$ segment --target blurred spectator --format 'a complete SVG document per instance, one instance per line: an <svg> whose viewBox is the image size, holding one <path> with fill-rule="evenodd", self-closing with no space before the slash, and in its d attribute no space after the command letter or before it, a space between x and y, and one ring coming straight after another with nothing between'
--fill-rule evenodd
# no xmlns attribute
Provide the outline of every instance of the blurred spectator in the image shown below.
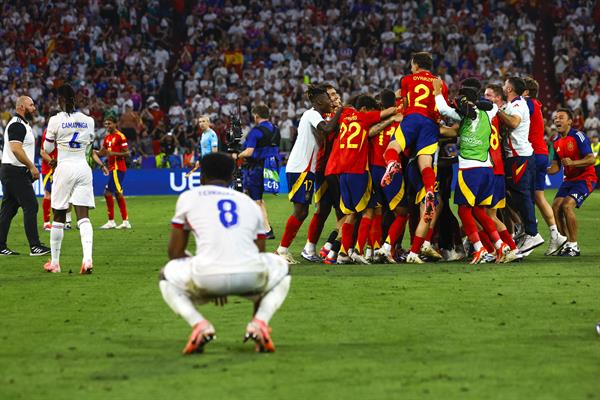
<svg viewBox="0 0 600 400"><path fill-rule="evenodd" d="M138 113L133 110L133 100L127 100L124 104L124 111L119 121L119 128L126 137L129 143L134 145L137 140L137 132L140 126L141 121Z"/></svg>

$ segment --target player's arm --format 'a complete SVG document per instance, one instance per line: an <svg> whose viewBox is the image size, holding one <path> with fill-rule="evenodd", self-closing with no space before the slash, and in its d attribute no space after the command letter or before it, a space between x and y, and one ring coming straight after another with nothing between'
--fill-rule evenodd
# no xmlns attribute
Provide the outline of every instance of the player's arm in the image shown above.
<svg viewBox="0 0 600 400"><path fill-rule="evenodd" d="M369 130L369 137L372 137L377 135L386 128L390 125L395 122L401 122L403 118L403 114L396 114L391 117L384 120L372 126Z"/></svg>
<svg viewBox="0 0 600 400"><path fill-rule="evenodd" d="M92 150L92 158L97 165L99 165L102 170L105 176L109 174L109 170L108 169L104 163L100 158L97 150Z"/></svg>
<svg viewBox="0 0 600 400"><path fill-rule="evenodd" d="M445 98L443 91L443 83L441 79L437 77L432 83L436 107L443 116L451 118L458 121L462 119L455 109L449 106Z"/></svg>
<svg viewBox="0 0 600 400"><path fill-rule="evenodd" d="M457 137L458 135L458 125L454 124L456 125L451 126L451 127L443 125L440 126L440 134L445 137L450 138Z"/></svg>
<svg viewBox="0 0 600 400"><path fill-rule="evenodd" d="M496 114L502 123L511 129L515 129L520 123L522 119L519 115L511 115L507 114L504 110L499 110L497 114Z"/></svg>
<svg viewBox="0 0 600 400"><path fill-rule="evenodd" d="M573 167L580 168L584 168L595 164L595 156L591 153L589 153L583 158L579 160L573 160L570 158L565 158L561 159L561 162L563 166Z"/></svg>
<svg viewBox="0 0 600 400"><path fill-rule="evenodd" d="M257 146L259 138L258 136L262 132L255 128L253 128L248 134L245 141L244 146L246 147L241 153L237 154L237 158L248 158L253 156L254 151Z"/></svg>
<svg viewBox="0 0 600 400"><path fill-rule="evenodd" d="M317 124L316 129L317 138L324 139L330 133L336 130L340 116L343 110L343 107L338 107L334 116L328 123L322 120Z"/></svg>
<svg viewBox="0 0 600 400"><path fill-rule="evenodd" d="M261 252L266 252L266 239L263 234L263 236L260 236L254 241L260 253Z"/></svg>
<svg viewBox="0 0 600 400"><path fill-rule="evenodd" d="M168 256L170 260L174 259L187 257L185 251L188 244L190 231L183 228L183 226L177 226L173 224L169 240L168 247Z"/></svg>
<svg viewBox="0 0 600 400"><path fill-rule="evenodd" d="M552 175L558 173L560 170L560 166L558 160L555 158L552 162L550 166L546 169L547 174L548 174Z"/></svg>

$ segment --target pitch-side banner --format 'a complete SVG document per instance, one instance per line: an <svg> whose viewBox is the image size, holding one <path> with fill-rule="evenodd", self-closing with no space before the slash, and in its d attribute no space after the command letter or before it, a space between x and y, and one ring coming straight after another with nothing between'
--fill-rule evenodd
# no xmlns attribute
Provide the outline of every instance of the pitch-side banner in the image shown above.
<svg viewBox="0 0 600 400"><path fill-rule="evenodd" d="M161 195L175 195L189 189L200 185L200 172L195 172L186 178L187 170L161 169L135 169L126 172L124 182L121 183L126 196ZM104 176L100 170L93 170L94 195L99 196L103 193L108 177ZM558 174L546 177L546 188L558 188L562 181L562 174ZM280 170L280 194L287 194L288 188L284 166ZM33 183L35 193L39 196L43 196L42 177L39 180ZM456 170L453 179L453 185L456 180ZM0 195L2 195L2 187L0 184Z"/></svg>

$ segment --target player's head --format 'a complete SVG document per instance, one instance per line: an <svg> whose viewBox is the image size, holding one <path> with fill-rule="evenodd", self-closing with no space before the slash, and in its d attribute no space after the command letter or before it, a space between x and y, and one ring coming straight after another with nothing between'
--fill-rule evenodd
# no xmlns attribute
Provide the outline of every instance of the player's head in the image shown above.
<svg viewBox="0 0 600 400"><path fill-rule="evenodd" d="M74 112L75 108L75 93L72 87L68 84L65 84L58 88L58 99L60 107L64 112L70 113Z"/></svg>
<svg viewBox="0 0 600 400"><path fill-rule="evenodd" d="M472 77L471 77L464 79L461 83L461 87L470 87L476 89L478 96L481 91L482 87L482 85L481 81L476 78Z"/></svg>
<svg viewBox="0 0 600 400"><path fill-rule="evenodd" d="M431 71L433 67L433 59L431 54L427 52L417 52L412 55L411 62L411 69L412 73L416 73L420 70L424 70Z"/></svg>
<svg viewBox="0 0 600 400"><path fill-rule="evenodd" d="M389 89L383 89L380 93L379 95L381 104L384 109L386 108L393 107L396 105L396 98L395 93L393 90Z"/></svg>
<svg viewBox="0 0 600 400"><path fill-rule="evenodd" d="M117 116L115 112L110 110L104 113L104 127L106 128L107 132L112 133L116 130L117 126Z"/></svg>
<svg viewBox="0 0 600 400"><path fill-rule="evenodd" d="M503 89L504 93L508 99L513 99L514 97L521 96L525 90L525 82L521 78L514 76L510 76L505 82Z"/></svg>
<svg viewBox="0 0 600 400"><path fill-rule="evenodd" d="M208 115L203 115L198 118L198 125L201 131L203 132L209 129L210 127L210 116Z"/></svg>
<svg viewBox="0 0 600 400"><path fill-rule="evenodd" d="M527 77L523 79L525 84L526 95L532 98L537 98L539 91L539 86L538 82L533 78L531 77Z"/></svg>
<svg viewBox="0 0 600 400"><path fill-rule="evenodd" d="M559 108L555 113L554 119L554 123L558 132L559 133L564 136L570 131L573 121L573 114L571 110L567 108Z"/></svg>
<svg viewBox="0 0 600 400"><path fill-rule="evenodd" d="M306 93L309 100L313 106L318 112L322 113L326 113L331 111L332 107L331 101L326 91L323 87L315 85L311 85L308 89Z"/></svg>
<svg viewBox="0 0 600 400"><path fill-rule="evenodd" d="M23 117L29 121L33 118L36 108L33 101L30 97L26 96L20 96L16 102L16 112Z"/></svg>
<svg viewBox="0 0 600 400"><path fill-rule="evenodd" d="M329 84L324 84L323 87L326 91L329 97L331 104L333 108L336 108L341 106L341 98L338 93L336 89L333 85Z"/></svg>
<svg viewBox="0 0 600 400"><path fill-rule="evenodd" d="M206 155L200 160L201 170L201 184L219 184L226 187L232 181L235 164L233 158L228 154L221 152L214 152Z"/></svg>
<svg viewBox="0 0 600 400"><path fill-rule="evenodd" d="M367 95L361 95L357 98L356 103L356 109L360 110L361 111L370 111L379 109L379 105L375 98L371 96Z"/></svg>
<svg viewBox="0 0 600 400"><path fill-rule="evenodd" d="M500 107L503 103L504 99L504 95L502 86L495 84L488 84L485 89L484 93L484 97L491 102L495 104Z"/></svg>
<svg viewBox="0 0 600 400"><path fill-rule="evenodd" d="M264 104L260 104L255 106L252 108L252 113L257 124L259 120L268 120L270 117L270 112L269 108L265 105Z"/></svg>

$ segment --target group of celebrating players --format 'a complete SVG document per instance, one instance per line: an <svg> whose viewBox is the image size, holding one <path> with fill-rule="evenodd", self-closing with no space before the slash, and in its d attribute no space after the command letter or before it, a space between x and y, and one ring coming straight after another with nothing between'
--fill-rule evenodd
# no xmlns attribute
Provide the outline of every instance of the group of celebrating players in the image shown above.
<svg viewBox="0 0 600 400"><path fill-rule="evenodd" d="M297 139L290 154L286 170L290 199L294 207L276 252L290 263L296 263L289 248L308 213L314 195L316 209L308 228L308 240L300 256L309 261L330 264L395 262L422 263L428 260L458 260L470 255L472 264L490 262L504 263L521 260L545 241L538 232L535 211L536 204L550 230L550 242L546 255L579 256L575 211L595 187L594 158L587 135L572 128L571 110L561 108L555 112L554 121L558 134L554 144L554 158L549 164L541 105L537 98L538 84L533 78L509 77L503 87L489 83L485 88L477 79L469 78L462 82L457 98L449 105L447 85L430 72L434 61L429 53L421 52L412 55L411 74L404 77L398 92L384 89L377 96L359 95L343 105L335 88L329 85L312 85L306 93L312 105L300 118ZM543 194L546 175L559 172L562 164L565 178L551 207ZM454 198L461 224L453 216L449 203L453 159L458 161L458 174ZM337 225L318 252L317 245L326 221L332 210L336 213ZM401 252L400 246L408 220L410 224L411 246L409 252Z"/></svg>

